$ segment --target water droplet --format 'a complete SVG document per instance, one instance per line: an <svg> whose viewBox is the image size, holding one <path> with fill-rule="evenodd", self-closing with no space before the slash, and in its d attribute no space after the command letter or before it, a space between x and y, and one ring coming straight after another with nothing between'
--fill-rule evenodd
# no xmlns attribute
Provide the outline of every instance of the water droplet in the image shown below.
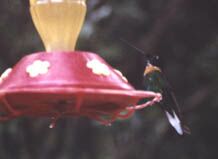
<svg viewBox="0 0 218 159"><path fill-rule="evenodd" d="M109 127L113 125L111 123L107 123L107 124L105 125Z"/></svg>
<svg viewBox="0 0 218 159"><path fill-rule="evenodd" d="M59 118L59 116L55 116L57 117L52 117L51 120L51 125L50 123L49 128L51 128L51 129L55 127L56 125L56 123Z"/></svg>
<svg viewBox="0 0 218 159"><path fill-rule="evenodd" d="M51 129L55 127L55 123L51 123L49 126L50 129L51 127Z"/></svg>

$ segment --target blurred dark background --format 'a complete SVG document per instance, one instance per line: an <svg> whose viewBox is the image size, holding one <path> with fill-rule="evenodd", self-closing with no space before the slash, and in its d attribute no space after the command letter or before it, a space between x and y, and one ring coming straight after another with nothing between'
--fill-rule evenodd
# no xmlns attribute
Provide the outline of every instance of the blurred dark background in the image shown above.
<svg viewBox="0 0 218 159"><path fill-rule="evenodd" d="M205 159L218 158L218 126L217 122L218 104L218 69L218 0L212 0L97 0L87 0L88 14L77 46L78 50L88 50L97 53L114 67L122 71L134 87L140 89L141 74L144 66L142 55L122 42L120 38L125 39L146 53L159 55L163 69L175 92L184 117L192 131L191 135L181 137L170 127L163 113L156 107L152 107L139 111L131 118L125 121L117 121L109 128L84 118L60 119L55 129L48 129L49 119L41 119L21 118L0 124L0 159L100 159ZM2 0L0 7L0 47L1 51L0 68L1 73L7 68L13 66L24 55L39 51L44 49L41 41L33 25L29 12L29 4L27 0Z"/></svg>

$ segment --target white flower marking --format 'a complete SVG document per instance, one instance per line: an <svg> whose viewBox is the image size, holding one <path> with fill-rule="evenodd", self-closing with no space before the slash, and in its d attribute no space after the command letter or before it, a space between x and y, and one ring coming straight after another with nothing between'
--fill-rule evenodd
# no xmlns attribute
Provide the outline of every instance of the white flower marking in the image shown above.
<svg viewBox="0 0 218 159"><path fill-rule="evenodd" d="M122 79L126 82L128 82L127 78L124 76L123 76L122 72L116 69L114 69L115 72L120 75Z"/></svg>
<svg viewBox="0 0 218 159"><path fill-rule="evenodd" d="M26 72L28 73L30 77L37 77L38 75L42 75L47 73L50 66L50 63L47 61L35 60L37 61L35 61L30 65L26 68Z"/></svg>
<svg viewBox="0 0 218 159"><path fill-rule="evenodd" d="M5 70L0 77L0 83L1 83L8 77L12 70L12 68L9 68Z"/></svg>
<svg viewBox="0 0 218 159"><path fill-rule="evenodd" d="M110 71L107 65L104 64L97 60L91 60L93 61L89 61L86 66L91 69L92 69L92 71L94 74L108 76L110 75Z"/></svg>

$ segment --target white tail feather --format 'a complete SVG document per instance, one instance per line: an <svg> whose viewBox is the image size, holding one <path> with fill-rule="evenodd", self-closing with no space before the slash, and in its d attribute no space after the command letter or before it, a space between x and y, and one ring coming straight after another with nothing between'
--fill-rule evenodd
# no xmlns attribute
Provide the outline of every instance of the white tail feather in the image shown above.
<svg viewBox="0 0 218 159"><path fill-rule="evenodd" d="M173 115L172 115L166 111L165 112L167 117L170 123L174 128L177 132L178 134L183 135L183 131L182 127L181 122L175 112L173 110Z"/></svg>

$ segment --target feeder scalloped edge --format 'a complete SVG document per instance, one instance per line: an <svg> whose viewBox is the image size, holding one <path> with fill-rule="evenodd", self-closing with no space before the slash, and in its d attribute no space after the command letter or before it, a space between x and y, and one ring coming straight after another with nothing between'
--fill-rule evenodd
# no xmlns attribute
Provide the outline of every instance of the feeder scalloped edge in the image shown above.
<svg viewBox="0 0 218 159"><path fill-rule="evenodd" d="M118 119L125 119L129 117L137 110L153 104L161 100L161 95L158 93L136 90L130 85L124 76L109 65L100 57L94 53L78 51L69 53L63 52L46 53L42 52L29 55L22 58L2 80L0 84L0 113L1 111L0 121L4 121L23 116L36 117L48 117L52 119L52 123L51 127L53 127L57 119L61 117L80 116L84 116L98 121L103 124L107 125ZM139 100L146 98L150 99L147 103L140 105L136 105Z"/></svg>

